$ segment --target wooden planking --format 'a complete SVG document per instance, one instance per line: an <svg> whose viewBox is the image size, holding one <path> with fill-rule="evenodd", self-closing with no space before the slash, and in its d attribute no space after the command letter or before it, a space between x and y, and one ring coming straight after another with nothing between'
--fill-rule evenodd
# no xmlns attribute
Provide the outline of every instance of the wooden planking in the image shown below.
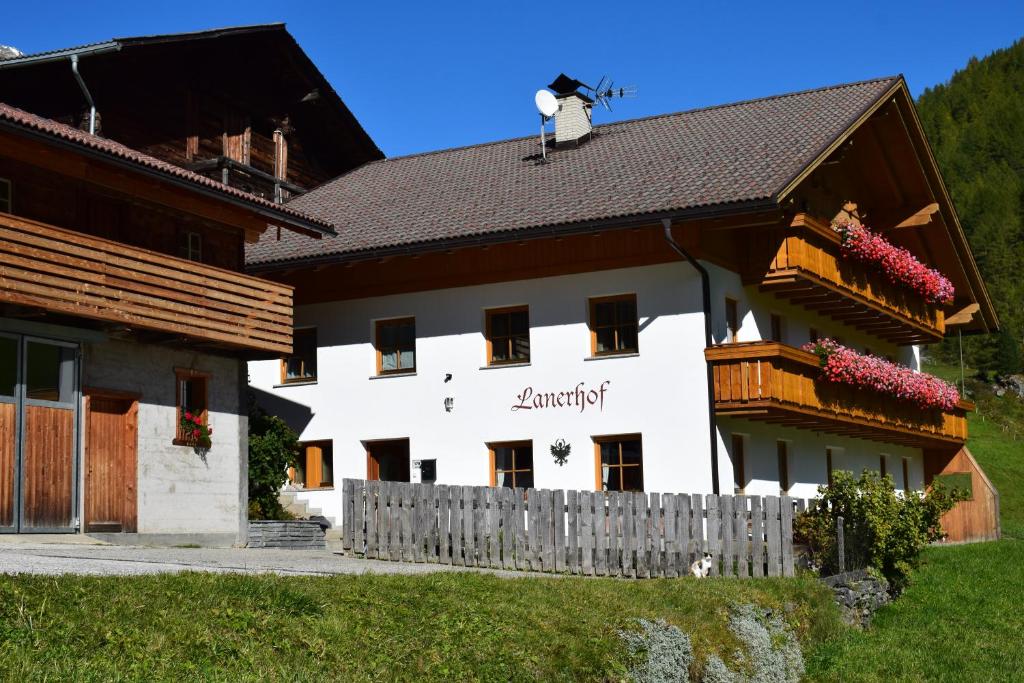
<svg viewBox="0 0 1024 683"><path fill-rule="evenodd" d="M177 334L239 348L286 353L291 352L292 318L292 288L255 277L0 213L0 300L74 315Z"/></svg>
<svg viewBox="0 0 1024 683"><path fill-rule="evenodd" d="M795 501L790 498L613 492L561 491L343 480L343 511L355 517L351 549L369 557L410 562L436 561L456 565L645 578L687 576L690 564L705 548L715 556L711 573L726 576L793 576L792 529Z"/></svg>
<svg viewBox="0 0 1024 683"><path fill-rule="evenodd" d="M105 395L101 392L92 391L86 398L85 431L84 522L86 531L117 531L132 533L137 532L137 422L138 402L134 399Z"/></svg>
<svg viewBox="0 0 1024 683"><path fill-rule="evenodd" d="M0 527L12 527L15 519L15 470L16 448L16 430L17 412L15 403L0 403Z"/></svg>
<svg viewBox="0 0 1024 683"><path fill-rule="evenodd" d="M962 443L967 437L966 411L971 407L965 402L952 411L923 411L898 399L820 380L820 361L814 354L775 342L745 342L711 347L705 350L705 356L713 365L713 379L717 414L732 414L752 419L783 422L796 427L919 447Z"/></svg>
<svg viewBox="0 0 1024 683"><path fill-rule="evenodd" d="M952 473L961 473L970 475L972 492L971 499L959 502L949 511L942 516L941 523L949 541L958 542L968 542L999 539L1001 531L999 521L999 493L980 467L967 447L963 447L954 452L945 451L933 452L925 451L925 483L930 485L936 475Z"/></svg>
<svg viewBox="0 0 1024 683"><path fill-rule="evenodd" d="M68 528L72 526L73 456L75 443L74 424L74 410L55 407L25 406L24 433L22 456L22 528Z"/></svg>
<svg viewBox="0 0 1024 683"><path fill-rule="evenodd" d="M345 479L342 483L343 513L342 526L342 547L343 551L348 551L352 549L354 538L354 523L355 509L357 505L355 498L354 492L357 480Z"/></svg>

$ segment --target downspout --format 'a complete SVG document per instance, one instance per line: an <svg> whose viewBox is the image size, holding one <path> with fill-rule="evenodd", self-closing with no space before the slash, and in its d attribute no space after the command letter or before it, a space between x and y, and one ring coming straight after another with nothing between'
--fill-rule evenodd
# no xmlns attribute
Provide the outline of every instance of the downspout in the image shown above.
<svg viewBox="0 0 1024 683"><path fill-rule="evenodd" d="M70 59L73 74L90 108L89 125L89 131L90 135L95 135L95 130L96 108L92 97L85 83L78 70L78 54L72 54Z"/></svg>
<svg viewBox="0 0 1024 683"><path fill-rule="evenodd" d="M696 269L701 278L702 288L702 303L704 319L705 348L710 348L713 344L711 312L711 298L710 277L708 271L698 261L676 242L671 233L672 220L667 218L662 220L665 238L670 247ZM720 494L719 477L718 438L715 411L715 404L713 374L713 366L711 362L706 360L708 414L711 463L712 489L715 495Z"/></svg>

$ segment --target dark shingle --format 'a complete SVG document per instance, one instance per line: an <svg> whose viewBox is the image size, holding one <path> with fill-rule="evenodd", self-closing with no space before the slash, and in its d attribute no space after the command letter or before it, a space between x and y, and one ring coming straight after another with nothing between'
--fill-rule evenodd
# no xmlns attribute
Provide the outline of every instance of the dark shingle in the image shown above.
<svg viewBox="0 0 1024 683"><path fill-rule="evenodd" d="M629 217L715 205L771 200L899 79L892 77L595 127L594 138L578 148L554 151L547 165L538 165L531 159L540 152L536 136L371 162L292 200L289 205L334 224L339 236L314 240L282 231L281 238L267 234L246 253L250 265L355 253L551 226Z"/></svg>

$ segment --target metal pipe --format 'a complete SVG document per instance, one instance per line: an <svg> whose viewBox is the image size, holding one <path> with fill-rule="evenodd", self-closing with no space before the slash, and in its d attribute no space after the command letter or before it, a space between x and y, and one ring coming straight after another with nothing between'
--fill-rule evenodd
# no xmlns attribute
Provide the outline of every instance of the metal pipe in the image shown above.
<svg viewBox="0 0 1024 683"><path fill-rule="evenodd" d="M72 54L70 59L73 74L90 108L89 131L90 135L95 135L95 128L96 108L92 97L82 77L79 72L78 68L79 54Z"/></svg>
<svg viewBox="0 0 1024 683"><path fill-rule="evenodd" d="M665 239L671 248L688 262L700 274L702 286L702 303L704 319L705 348L710 348L713 344L711 313L711 302L710 279L708 271L673 238L671 230L672 219L666 218L661 221L663 225ZM716 496L720 493L719 479L718 438L715 408L713 366L711 362L706 359L707 389L711 462L712 490Z"/></svg>

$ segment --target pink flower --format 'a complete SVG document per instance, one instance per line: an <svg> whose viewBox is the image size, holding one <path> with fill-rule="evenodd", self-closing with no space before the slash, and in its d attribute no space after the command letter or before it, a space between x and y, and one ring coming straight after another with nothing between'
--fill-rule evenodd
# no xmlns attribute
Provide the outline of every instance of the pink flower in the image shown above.
<svg viewBox="0 0 1024 683"><path fill-rule="evenodd" d="M844 257L859 261L882 271L892 283L908 288L922 295L930 304L949 304L954 300L955 289L952 283L939 272L924 265L908 250L894 245L880 235L861 225L848 221L837 221L832 224L833 229L841 236L841 252Z"/></svg>
<svg viewBox="0 0 1024 683"><path fill-rule="evenodd" d="M954 409L960 401L960 396L955 386L929 374L917 372L909 368L872 355L861 354L838 343L831 339L826 338L803 345L803 349L815 353L821 359L822 375L829 382L840 383L889 395L895 398L913 403L923 409L938 409L946 411Z"/></svg>
<svg viewBox="0 0 1024 683"><path fill-rule="evenodd" d="M192 418L192 416L190 412L188 411L186 411L184 415L187 420L191 420Z"/></svg>

